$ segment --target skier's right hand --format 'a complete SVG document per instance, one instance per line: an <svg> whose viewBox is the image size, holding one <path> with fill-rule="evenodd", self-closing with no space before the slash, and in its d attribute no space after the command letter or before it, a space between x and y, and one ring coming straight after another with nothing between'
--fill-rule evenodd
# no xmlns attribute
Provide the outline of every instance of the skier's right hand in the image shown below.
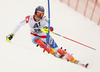
<svg viewBox="0 0 100 72"><path fill-rule="evenodd" d="M6 41L9 42L11 42L9 41L13 38L14 34L11 33L10 35L6 36Z"/></svg>

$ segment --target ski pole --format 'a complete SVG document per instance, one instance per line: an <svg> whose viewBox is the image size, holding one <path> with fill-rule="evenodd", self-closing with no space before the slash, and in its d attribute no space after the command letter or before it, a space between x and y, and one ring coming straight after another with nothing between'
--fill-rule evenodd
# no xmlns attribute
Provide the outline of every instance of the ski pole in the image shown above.
<svg viewBox="0 0 100 72"><path fill-rule="evenodd" d="M52 33L59 36L69 40L73 42L77 43L84 46L94 50L97 50L93 48L84 44L74 40L67 37L66 37L54 32L50 32Z"/></svg>

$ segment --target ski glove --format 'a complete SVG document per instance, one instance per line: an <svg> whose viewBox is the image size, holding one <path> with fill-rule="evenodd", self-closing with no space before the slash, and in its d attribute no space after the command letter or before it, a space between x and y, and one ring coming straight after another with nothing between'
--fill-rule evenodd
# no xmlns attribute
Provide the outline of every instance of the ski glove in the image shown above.
<svg viewBox="0 0 100 72"><path fill-rule="evenodd" d="M13 38L14 34L11 33L10 35L6 36L6 41L9 42L11 42L9 41Z"/></svg>
<svg viewBox="0 0 100 72"><path fill-rule="evenodd" d="M47 33L48 33L48 27L46 26L42 28L42 32ZM53 27L50 27L50 32L52 32L54 30Z"/></svg>

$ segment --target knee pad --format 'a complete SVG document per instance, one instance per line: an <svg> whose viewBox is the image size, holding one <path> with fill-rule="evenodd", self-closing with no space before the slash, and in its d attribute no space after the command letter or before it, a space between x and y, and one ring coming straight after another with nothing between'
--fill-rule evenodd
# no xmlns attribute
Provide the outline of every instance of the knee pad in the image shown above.
<svg viewBox="0 0 100 72"><path fill-rule="evenodd" d="M38 44L33 40L37 39L39 39L41 38L37 36L33 38L32 41L34 44Z"/></svg>

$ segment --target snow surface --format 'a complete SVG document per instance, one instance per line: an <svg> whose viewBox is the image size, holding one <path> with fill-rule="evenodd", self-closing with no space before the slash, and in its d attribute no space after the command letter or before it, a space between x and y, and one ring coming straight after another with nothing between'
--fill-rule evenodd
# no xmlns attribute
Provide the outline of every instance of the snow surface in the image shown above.
<svg viewBox="0 0 100 72"><path fill-rule="evenodd" d="M22 21L24 18L26 16L34 13L34 9L38 6L40 5L45 7L45 15L48 16L47 1L48 0L4 0L0 1L0 22L1 20L0 27L0 72L100 72L100 66L99 68L100 62L100 26L86 18L82 15L76 12L72 9L66 5L57 0L50 0L51 16L51 23L55 30L53 31L55 32L62 35L70 38L85 44L93 47L96 49L95 51L86 47L80 45L53 34L50 35L55 39L55 40L59 46L60 47L64 47L62 48L67 49L67 52L72 53L75 58L79 60L83 63L88 63L90 64L88 68L86 69L78 65L56 58L50 54L46 53L47 52L43 53L41 48L38 47L38 49L32 42L30 36L30 30L28 24L20 28L19 30L16 34L11 42L11 43L6 42L6 36L11 33L16 24Z"/></svg>

